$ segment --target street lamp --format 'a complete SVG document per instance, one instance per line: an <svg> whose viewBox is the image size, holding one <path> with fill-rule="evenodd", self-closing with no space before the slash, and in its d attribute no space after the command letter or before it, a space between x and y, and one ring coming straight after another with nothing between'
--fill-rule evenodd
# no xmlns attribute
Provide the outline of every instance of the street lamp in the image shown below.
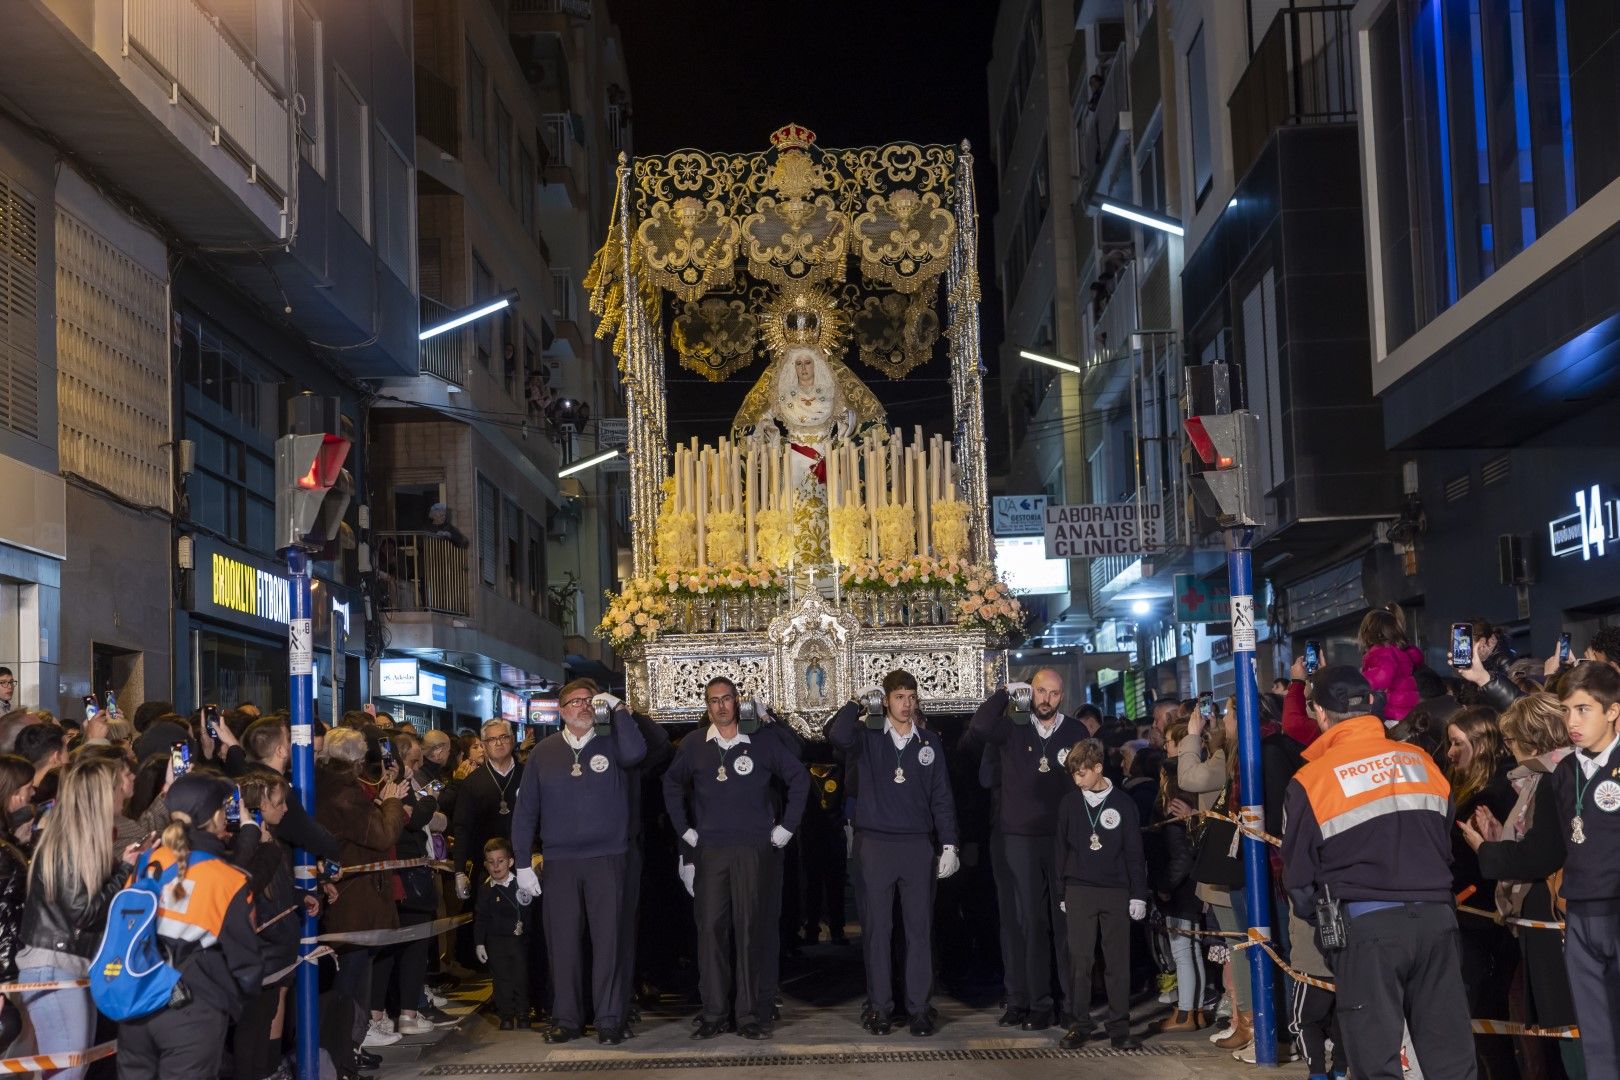
<svg viewBox="0 0 1620 1080"><path fill-rule="evenodd" d="M1096 211L1118 217L1179 237L1184 236L1184 228L1180 220L1148 210L1140 206L1099 194L1092 197L1089 205Z"/></svg>
<svg viewBox="0 0 1620 1080"><path fill-rule="evenodd" d="M482 302L454 313L441 322L420 330L419 340L424 341L453 329L502 310L517 302L519 294L516 290L511 290L491 300Z"/></svg>
<svg viewBox="0 0 1620 1080"><path fill-rule="evenodd" d="M1084 370L1080 365L1048 355L1026 350L1020 350L1019 355L1020 357L1071 373L1080 373Z"/></svg>

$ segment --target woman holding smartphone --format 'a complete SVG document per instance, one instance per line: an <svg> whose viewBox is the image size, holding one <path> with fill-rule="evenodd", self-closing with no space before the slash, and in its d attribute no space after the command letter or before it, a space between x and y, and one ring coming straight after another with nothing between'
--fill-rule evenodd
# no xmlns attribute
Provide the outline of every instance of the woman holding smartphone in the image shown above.
<svg viewBox="0 0 1620 1080"><path fill-rule="evenodd" d="M114 827L124 763L105 757L81 757L64 767L56 804L37 844L29 871L18 965L18 981L31 983L84 979L98 947L112 897L125 886L143 845L137 842L116 850ZM68 1053L89 1049L94 1041L97 1014L87 987L22 993L19 1001L30 1020L39 1054ZM63 1080L77 1080L86 1073L83 1066L54 1073Z"/></svg>

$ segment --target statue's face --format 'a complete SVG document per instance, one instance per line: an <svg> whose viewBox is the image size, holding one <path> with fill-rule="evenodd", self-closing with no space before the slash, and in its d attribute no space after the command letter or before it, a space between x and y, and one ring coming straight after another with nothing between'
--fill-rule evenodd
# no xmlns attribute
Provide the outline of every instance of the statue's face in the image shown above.
<svg viewBox="0 0 1620 1080"><path fill-rule="evenodd" d="M813 357L807 353L799 353L796 357L794 362L798 385L802 388L809 388L814 385L815 377L815 367Z"/></svg>

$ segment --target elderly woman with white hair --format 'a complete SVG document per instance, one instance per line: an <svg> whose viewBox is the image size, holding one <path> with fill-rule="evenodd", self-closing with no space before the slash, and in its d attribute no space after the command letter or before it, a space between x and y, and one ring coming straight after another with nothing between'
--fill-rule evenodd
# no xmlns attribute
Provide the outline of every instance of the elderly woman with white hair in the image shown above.
<svg viewBox="0 0 1620 1080"><path fill-rule="evenodd" d="M335 835L341 843L340 863L347 867L388 859L409 817L403 799L408 787L404 781L386 781L375 787L364 782L359 773L369 751L365 735L351 728L331 728L316 763L316 820ZM391 1030L384 1032L370 1024L372 949L358 948L346 951L342 949L333 1012L322 1020L323 1043L341 1068L349 1067L358 1045L384 1045L398 1041L399 1035ZM344 875L337 884L337 897L328 908L323 928L327 933L398 928L395 874L384 872Z"/></svg>

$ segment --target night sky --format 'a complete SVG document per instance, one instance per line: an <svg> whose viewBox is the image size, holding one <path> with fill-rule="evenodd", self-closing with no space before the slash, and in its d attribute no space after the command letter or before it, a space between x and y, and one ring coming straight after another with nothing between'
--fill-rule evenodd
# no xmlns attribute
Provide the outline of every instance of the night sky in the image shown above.
<svg viewBox="0 0 1620 1080"><path fill-rule="evenodd" d="M999 297L990 279L990 225L995 209L995 177L990 158L986 77L996 6L991 0L820 0L792 4L769 0L717 0L689 5L660 0L611 0L624 41L631 84L633 138L637 152L654 155L688 147L710 151L764 151L771 132L791 121L811 128L822 146L837 148L901 141L954 144L966 137L974 149L981 236L980 268L986 358L992 369L1000 334ZM726 430L746 391L765 369L760 362L716 385L671 361L668 370L672 438L714 438ZM949 431L949 371L940 359L922 366L898 383L852 359L851 367L882 399L893 423Z"/></svg>

